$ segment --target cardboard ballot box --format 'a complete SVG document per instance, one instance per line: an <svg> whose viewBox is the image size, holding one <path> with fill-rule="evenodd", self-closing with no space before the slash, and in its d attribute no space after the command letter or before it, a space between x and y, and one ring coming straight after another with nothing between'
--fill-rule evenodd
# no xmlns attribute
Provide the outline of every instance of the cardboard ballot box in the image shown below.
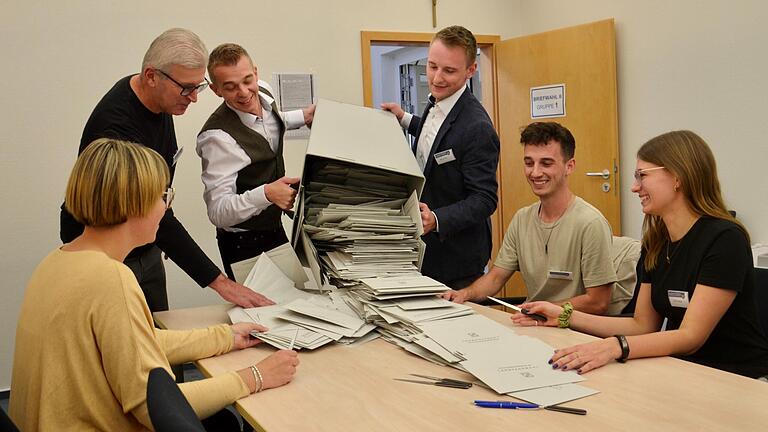
<svg viewBox="0 0 768 432"><path fill-rule="evenodd" d="M330 275L337 286L365 277L389 276L409 270L418 272L425 246L419 238L423 232L417 203L425 181L396 117L389 112L321 99L317 104L305 159L292 235L292 243L302 261L311 268L318 287L322 287Z"/></svg>

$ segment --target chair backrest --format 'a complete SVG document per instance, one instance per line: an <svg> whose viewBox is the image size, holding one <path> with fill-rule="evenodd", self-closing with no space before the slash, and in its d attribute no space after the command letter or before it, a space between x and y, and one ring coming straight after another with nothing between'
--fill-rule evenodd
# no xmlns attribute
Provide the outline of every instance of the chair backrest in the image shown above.
<svg viewBox="0 0 768 432"><path fill-rule="evenodd" d="M174 431L185 432L204 432L205 429L187 400L172 377L162 368L155 368L150 371L147 389L147 406L150 419L157 432L170 432Z"/></svg>
<svg viewBox="0 0 768 432"><path fill-rule="evenodd" d="M758 318L762 327L764 333L768 336L768 268L755 267L754 277L755 285L755 294L754 294L757 305Z"/></svg>
<svg viewBox="0 0 768 432"><path fill-rule="evenodd" d="M607 312L608 315L618 315L622 313L626 306L631 300L636 289L638 279L637 274L638 261L640 257L641 247L640 241L629 237L622 237L614 236L611 250L614 269L617 276L617 281L614 285L612 293L611 303Z"/></svg>
<svg viewBox="0 0 768 432"><path fill-rule="evenodd" d="M13 422L5 411L0 407L0 432L19 432L19 430Z"/></svg>

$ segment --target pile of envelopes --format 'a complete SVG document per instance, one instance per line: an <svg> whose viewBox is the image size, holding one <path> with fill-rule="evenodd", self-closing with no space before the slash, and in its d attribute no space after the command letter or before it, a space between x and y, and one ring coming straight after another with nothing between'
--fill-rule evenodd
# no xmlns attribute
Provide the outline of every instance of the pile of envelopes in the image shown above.
<svg viewBox="0 0 768 432"><path fill-rule="evenodd" d="M358 285L361 279L402 275L418 275L425 247L420 237L423 233L419 208L419 195L424 185L424 177L405 139L401 128L394 115L383 111L321 99L317 104L304 162L301 185L297 195L297 208L291 240L300 258L310 269L317 286L323 287L328 280L334 286L344 288Z"/></svg>
<svg viewBox="0 0 768 432"><path fill-rule="evenodd" d="M302 244L318 257L322 275L328 275L332 284L339 287L355 286L361 278L383 277L404 274L418 275L418 264L423 250L420 239L422 233L416 193L407 191L404 178L392 174L384 175L380 170L333 162L325 162L315 166L311 179L304 183Z"/></svg>
<svg viewBox="0 0 768 432"><path fill-rule="evenodd" d="M584 378L575 373L553 370L547 362L554 349L537 339L516 334L513 330L481 315L475 314L470 306L450 302L435 296L448 288L425 276L405 276L363 279L361 284L352 289L341 289L326 291L314 290L308 282L309 291L295 288L301 284L285 275L286 268L296 277L297 258L288 259L292 251L289 247L286 254L271 251L248 263L252 267L244 281L246 285L275 301L277 305L255 308L234 308L228 312L232 322L255 322L265 326L270 330L253 335L279 349L314 349L332 342L347 344L361 343L380 336L385 340L432 362L457 368L473 375L494 391L542 405L551 405L594 394L594 390L575 384ZM274 263L271 254L280 265Z"/></svg>

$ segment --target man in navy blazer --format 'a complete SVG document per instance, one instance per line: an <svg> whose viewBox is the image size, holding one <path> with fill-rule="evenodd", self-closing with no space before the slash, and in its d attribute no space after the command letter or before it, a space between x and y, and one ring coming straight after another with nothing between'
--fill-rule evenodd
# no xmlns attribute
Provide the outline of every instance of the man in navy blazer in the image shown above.
<svg viewBox="0 0 768 432"><path fill-rule="evenodd" d="M490 118L484 108L467 87L466 83L476 71L476 41L471 32L460 26L450 26L438 32L431 42L428 55L427 75L431 100L421 118L404 112L398 104L384 103L381 107L395 114L403 127L416 138L413 150L426 179L420 205L424 236L427 247L421 272L455 289L467 286L482 275L490 257L492 245L490 216L497 207L497 188L496 173L499 156L499 140Z"/></svg>

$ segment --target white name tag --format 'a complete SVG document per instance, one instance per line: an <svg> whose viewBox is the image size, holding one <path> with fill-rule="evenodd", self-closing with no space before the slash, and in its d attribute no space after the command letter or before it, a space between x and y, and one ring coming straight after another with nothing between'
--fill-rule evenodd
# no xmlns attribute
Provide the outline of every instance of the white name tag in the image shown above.
<svg viewBox="0 0 768 432"><path fill-rule="evenodd" d="M177 149L177 151L173 157L172 164L172 166L176 166L175 165L180 158L183 152L184 148L183 146Z"/></svg>
<svg viewBox="0 0 768 432"><path fill-rule="evenodd" d="M676 307L687 308L689 304L689 297L687 291L682 291L668 290L668 298L671 306Z"/></svg>
<svg viewBox="0 0 768 432"><path fill-rule="evenodd" d="M433 154L436 161L439 165L441 165L448 162L455 161L456 159L453 153L452 149L449 149L444 151Z"/></svg>
<svg viewBox="0 0 768 432"><path fill-rule="evenodd" d="M573 273L569 271L553 270L549 270L548 275L549 278L552 279L573 280Z"/></svg>

